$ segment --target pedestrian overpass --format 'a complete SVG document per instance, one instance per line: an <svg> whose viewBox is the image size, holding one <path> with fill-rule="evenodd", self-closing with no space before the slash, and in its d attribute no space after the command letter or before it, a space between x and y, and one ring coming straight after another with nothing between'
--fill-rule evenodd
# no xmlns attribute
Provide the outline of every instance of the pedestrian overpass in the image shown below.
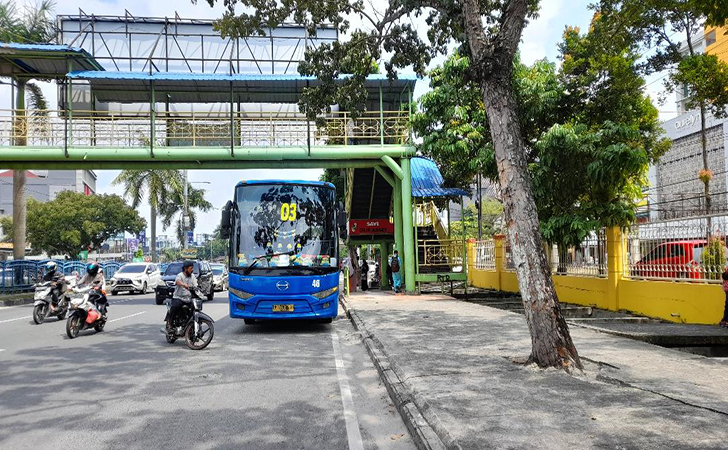
<svg viewBox="0 0 728 450"><path fill-rule="evenodd" d="M417 254L413 210L411 157L416 156L409 127L409 106L416 81L415 77L401 77L395 80L379 75L370 76L364 83L368 93L364 113L357 114L333 108L313 121L298 111L297 105L305 89L318 85L318 79L291 73L242 73L239 60L219 59L218 65L228 66L226 71L204 72L206 64L203 56L201 71L180 72L154 71L162 62L153 63L156 49L163 36L161 31L142 70L120 70L117 62L101 64L93 54L98 49L94 43L91 51L70 45L31 45L0 42L0 75L12 78L20 90L28 79L56 80L59 87L59 106L56 110L28 111L22 95L16 95L15 103L0 111L0 169L136 169L149 168L182 169L339 168L347 170L348 187L347 213L363 214L360 205L367 205L368 216L393 216L396 230L394 239L402 257L406 291L415 291ZM76 40L95 23L91 20L79 19ZM355 182L364 179L374 180L366 189L354 189ZM165 39L172 34L167 20L164 25ZM347 76L341 76L337 81L342 84Z"/></svg>

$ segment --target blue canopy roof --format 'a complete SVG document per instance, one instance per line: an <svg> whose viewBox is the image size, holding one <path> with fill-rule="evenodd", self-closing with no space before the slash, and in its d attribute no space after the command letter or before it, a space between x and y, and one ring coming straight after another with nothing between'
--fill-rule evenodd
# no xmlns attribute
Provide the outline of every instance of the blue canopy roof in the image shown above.
<svg viewBox="0 0 728 450"><path fill-rule="evenodd" d="M69 63L72 68L88 71L104 71L103 67L84 49L67 45L7 43L0 42L0 76L9 76L21 78L38 78L43 79L64 78L68 71Z"/></svg>
<svg viewBox="0 0 728 450"><path fill-rule="evenodd" d="M458 188L446 188L442 187L444 180L435 162L429 159L421 157L415 157L411 159L412 196L418 198L445 197L453 198L451 197L467 196L468 192Z"/></svg>
<svg viewBox="0 0 728 450"><path fill-rule="evenodd" d="M304 88L316 86L318 81L317 77L286 74L226 74L166 72L79 71L68 74L71 79L88 81L98 100L108 102L136 103L149 101L152 82L159 99L164 94L165 100L175 103L201 103L230 102L230 89L234 92L235 101L260 103L297 103ZM386 75L370 75L364 83L371 98L378 98L380 86L382 91L384 102L399 102L405 97L407 88L413 89L417 80L415 76L404 75L395 80L389 81ZM347 75L342 75L339 79L344 80Z"/></svg>

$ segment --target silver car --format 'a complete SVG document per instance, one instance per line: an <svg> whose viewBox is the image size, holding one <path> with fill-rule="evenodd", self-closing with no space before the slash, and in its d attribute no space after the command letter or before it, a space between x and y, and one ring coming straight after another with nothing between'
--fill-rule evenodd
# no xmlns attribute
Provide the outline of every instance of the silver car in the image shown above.
<svg viewBox="0 0 728 450"><path fill-rule="evenodd" d="M210 264L212 269L213 277L213 289L216 291L220 291L227 290L229 285L229 274L227 268L224 264Z"/></svg>

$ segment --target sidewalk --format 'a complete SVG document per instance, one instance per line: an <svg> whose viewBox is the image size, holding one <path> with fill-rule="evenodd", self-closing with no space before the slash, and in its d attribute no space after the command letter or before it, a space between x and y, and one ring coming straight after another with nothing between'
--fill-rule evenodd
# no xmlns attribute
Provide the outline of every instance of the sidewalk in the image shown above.
<svg viewBox="0 0 728 450"><path fill-rule="evenodd" d="M360 328L370 352L399 409L422 448L573 448L728 449L728 358L707 358L599 332L595 330L571 326L572 337L585 365L585 376L571 376L557 370L541 370L514 364L513 359L527 357L530 351L530 336L523 316L494 308L471 304L440 295L402 296L370 291L366 293L354 293L345 300L345 306L356 326Z"/></svg>

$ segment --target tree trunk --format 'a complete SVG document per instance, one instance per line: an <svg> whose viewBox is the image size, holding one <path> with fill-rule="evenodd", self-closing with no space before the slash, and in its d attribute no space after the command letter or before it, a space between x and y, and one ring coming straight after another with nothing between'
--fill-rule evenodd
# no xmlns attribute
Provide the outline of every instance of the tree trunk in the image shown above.
<svg viewBox="0 0 728 450"><path fill-rule="evenodd" d="M500 74L494 73L481 83L482 92L495 150L509 238L528 325L532 340L532 351L529 361L543 367L578 368L582 367L577 351L571 339L568 327L560 311L560 306L552 280L540 233L536 207L527 166L526 156L517 113L517 105L513 96L509 61Z"/></svg>
<svg viewBox="0 0 728 450"><path fill-rule="evenodd" d="M703 167L705 171L709 170L708 154L707 147L707 138L705 112L705 106L701 101L700 109L701 131L701 147L702 151ZM712 220L710 216L712 209L710 191L710 179L706 178L703 181L704 185L705 207L705 211L707 218L707 237L709 240L712 233Z"/></svg>
<svg viewBox="0 0 728 450"><path fill-rule="evenodd" d="M151 205L151 212L150 217L151 225L150 223L151 229L151 241L150 245L151 259L154 263L158 262L157 252L156 245L156 229L157 211L155 206Z"/></svg>
<svg viewBox="0 0 728 450"><path fill-rule="evenodd" d="M26 176L26 170L13 170L13 251L14 259L21 260L25 258L26 236L26 220L27 214L25 194ZM27 120L25 108L25 89L26 81L16 80L17 90L14 133L15 137L14 142L15 146L27 146Z"/></svg>

